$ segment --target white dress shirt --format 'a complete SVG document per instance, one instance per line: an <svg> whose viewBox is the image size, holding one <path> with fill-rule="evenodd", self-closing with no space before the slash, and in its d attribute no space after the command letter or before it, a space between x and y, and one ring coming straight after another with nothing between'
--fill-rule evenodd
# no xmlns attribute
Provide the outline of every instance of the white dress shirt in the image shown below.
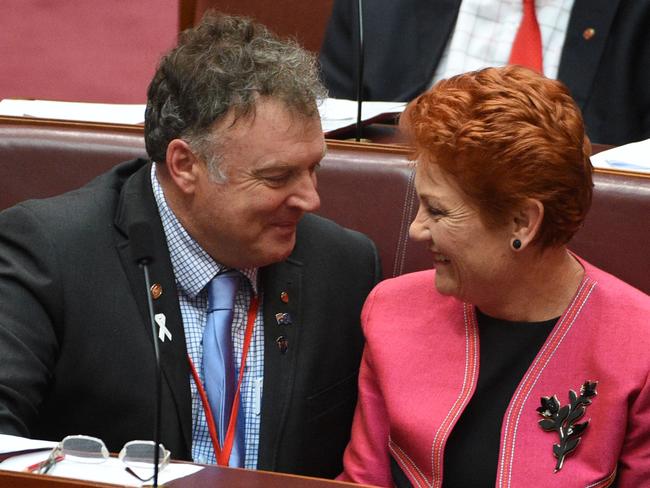
<svg viewBox="0 0 650 488"><path fill-rule="evenodd" d="M512 46L523 15L523 0L462 0L455 27L434 75L433 83L460 73L476 70L492 66L503 66L507 64ZM536 0L536 13L541 32L544 75L550 78L557 78L560 60L572 7L575 0Z"/></svg>

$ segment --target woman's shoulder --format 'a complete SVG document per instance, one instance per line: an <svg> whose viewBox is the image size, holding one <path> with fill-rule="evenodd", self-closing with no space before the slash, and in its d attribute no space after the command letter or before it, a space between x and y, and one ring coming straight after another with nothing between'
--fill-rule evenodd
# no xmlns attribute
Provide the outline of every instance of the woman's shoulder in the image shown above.
<svg viewBox="0 0 650 488"><path fill-rule="evenodd" d="M650 296L615 276L582 259L579 260L585 269L586 274L595 284L594 291L597 291L603 299L611 299L624 305L628 306L634 304L650 310Z"/></svg>
<svg viewBox="0 0 650 488"><path fill-rule="evenodd" d="M446 307L457 307L460 303L455 297L441 295L437 290L435 284L435 270L427 270L402 275L381 281L372 291L366 303L366 311L380 312L405 313L411 315L431 312Z"/></svg>
<svg viewBox="0 0 650 488"><path fill-rule="evenodd" d="M406 294L430 294L436 292L435 285L435 270L427 270L404 274L396 277L385 279L379 283L375 288L377 293Z"/></svg>
<svg viewBox="0 0 650 488"><path fill-rule="evenodd" d="M435 270L429 270L402 275L382 281L375 287L366 301L362 314L362 324L367 343L376 345L384 344L387 339L392 346L401 344L405 350L412 346L414 341L420 341L424 336L433 337L450 327L463 327L463 304L453 296L446 296L439 293L435 285ZM399 334L398 339L393 334Z"/></svg>
<svg viewBox="0 0 650 488"><path fill-rule="evenodd" d="M586 276L593 286L588 300L589 308L599 316L606 316L613 322L622 321L628 329L637 324L642 332L650 336L650 328L648 320L650 316L650 296L632 286L615 276L581 259L582 264L585 269Z"/></svg>

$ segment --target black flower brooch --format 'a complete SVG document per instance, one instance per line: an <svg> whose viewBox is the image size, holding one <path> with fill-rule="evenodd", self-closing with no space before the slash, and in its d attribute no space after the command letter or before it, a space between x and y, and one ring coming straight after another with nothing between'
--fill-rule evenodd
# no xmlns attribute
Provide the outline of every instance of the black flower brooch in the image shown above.
<svg viewBox="0 0 650 488"><path fill-rule="evenodd" d="M592 403L592 398L596 396L597 381L587 381L581 386L579 397L573 390L569 391L570 404L561 406L556 395L541 398L541 407L536 409L543 418L539 422L540 427L546 431L557 431L561 443L553 445L553 453L557 460L554 472L561 470L566 456L572 453L580 443L582 435L589 424L589 420L581 423L575 423L585 415L586 407Z"/></svg>

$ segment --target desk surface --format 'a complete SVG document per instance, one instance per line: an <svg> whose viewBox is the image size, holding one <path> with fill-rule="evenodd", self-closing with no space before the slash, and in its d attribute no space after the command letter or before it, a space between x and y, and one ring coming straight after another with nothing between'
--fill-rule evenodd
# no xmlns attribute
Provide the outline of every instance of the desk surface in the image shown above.
<svg viewBox="0 0 650 488"><path fill-rule="evenodd" d="M164 487L173 488L214 488L218 487L231 488L338 488L353 487L360 488L368 485L359 485L335 481L286 474L211 466L207 466L202 470L190 476L167 483ZM115 487L116 485L82 481L48 476L14 472L0 470L0 488L96 488Z"/></svg>

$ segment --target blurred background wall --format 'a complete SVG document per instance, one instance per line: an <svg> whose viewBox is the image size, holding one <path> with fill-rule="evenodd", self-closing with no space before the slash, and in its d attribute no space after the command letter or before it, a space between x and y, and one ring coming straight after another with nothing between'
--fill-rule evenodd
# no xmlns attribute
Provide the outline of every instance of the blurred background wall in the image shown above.
<svg viewBox="0 0 650 488"><path fill-rule="evenodd" d="M161 54L174 45L177 37L179 21L179 0L0 0L0 98L31 98L56 100L125 103L145 103L147 87Z"/></svg>

